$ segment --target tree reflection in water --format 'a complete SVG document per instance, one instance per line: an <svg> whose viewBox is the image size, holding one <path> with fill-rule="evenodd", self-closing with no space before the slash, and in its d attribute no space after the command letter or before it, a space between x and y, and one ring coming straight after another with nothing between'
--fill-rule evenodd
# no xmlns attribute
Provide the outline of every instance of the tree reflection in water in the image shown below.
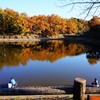
<svg viewBox="0 0 100 100"><path fill-rule="evenodd" d="M90 49L87 53L86 51L86 56L88 60L89 63L91 64L95 64L100 61L100 51L98 50L91 49L91 51Z"/></svg>
<svg viewBox="0 0 100 100"><path fill-rule="evenodd" d="M53 62L66 56L74 56L86 53L86 58L87 56L88 61L90 64L94 64L98 62L100 57L100 53L99 51L95 51L95 52L87 48L85 45L73 43L69 43L68 41L49 41L41 42L37 41L39 42L29 43L31 44L27 43L25 44L21 43L5 44L4 43L0 44L0 66L1 68L5 65L9 67L10 66L18 66L20 64L26 65L27 63L30 59L33 60L48 61L52 63Z"/></svg>

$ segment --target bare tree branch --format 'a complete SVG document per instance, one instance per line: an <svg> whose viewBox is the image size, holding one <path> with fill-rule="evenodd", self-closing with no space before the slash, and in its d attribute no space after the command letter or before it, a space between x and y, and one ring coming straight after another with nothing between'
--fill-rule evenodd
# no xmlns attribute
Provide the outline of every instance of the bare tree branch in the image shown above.
<svg viewBox="0 0 100 100"><path fill-rule="evenodd" d="M90 1L92 2L75 2L69 3L65 5L62 6L67 6L79 4L100 4L99 0L98 2L94 2Z"/></svg>
<svg viewBox="0 0 100 100"><path fill-rule="evenodd" d="M93 14L93 17L97 11L100 7L100 5L98 6L97 6Z"/></svg>
<svg viewBox="0 0 100 100"><path fill-rule="evenodd" d="M86 14L85 18L89 16L91 12L94 16L98 11L99 15L100 15L99 9L100 7L100 0L87 0L89 1L80 0L82 1L78 0L70 0L70 2L66 2L66 4L61 6L65 7L72 6L71 8L71 12L75 7L75 5L80 6L81 5L85 5L85 7L81 6L81 7L85 8L81 14L85 14L84 13Z"/></svg>
<svg viewBox="0 0 100 100"><path fill-rule="evenodd" d="M87 14L85 18L88 16L92 9L94 5L94 2L88 9L88 10Z"/></svg>

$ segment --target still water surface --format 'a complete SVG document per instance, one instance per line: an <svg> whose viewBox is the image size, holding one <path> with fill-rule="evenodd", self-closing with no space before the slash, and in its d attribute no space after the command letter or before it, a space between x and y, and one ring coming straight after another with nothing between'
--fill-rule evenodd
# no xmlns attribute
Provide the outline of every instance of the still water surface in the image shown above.
<svg viewBox="0 0 100 100"><path fill-rule="evenodd" d="M79 77L85 78L87 80L87 84L89 84L96 78L100 81L100 64L99 60L100 56L100 48L98 47L88 46L80 44L72 43L70 43L66 41L50 41L46 42L36 42L29 44L17 44L19 43L11 44L3 44L5 43L0 44L0 84L4 84L8 82L9 82L10 78L13 77L18 81L20 87L21 86L52 86L57 85L55 86L69 85L73 85L73 82L74 78Z"/></svg>

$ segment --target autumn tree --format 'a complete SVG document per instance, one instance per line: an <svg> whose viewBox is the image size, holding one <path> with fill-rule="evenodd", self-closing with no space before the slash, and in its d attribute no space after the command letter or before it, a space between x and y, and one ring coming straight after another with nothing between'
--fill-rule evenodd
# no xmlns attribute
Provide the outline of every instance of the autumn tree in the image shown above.
<svg viewBox="0 0 100 100"><path fill-rule="evenodd" d="M4 11L0 8L0 34L3 34L5 29L5 19L4 15L5 15Z"/></svg>
<svg viewBox="0 0 100 100"><path fill-rule="evenodd" d="M66 19L64 19L59 16L55 15L52 15L48 17L49 19L48 18L49 22L48 20L49 26L48 32L50 33L51 36L55 35L53 36L61 34L62 32L62 34L66 32Z"/></svg>
<svg viewBox="0 0 100 100"><path fill-rule="evenodd" d="M26 13L22 13L20 14L17 12L11 9L7 8L3 10L1 8L0 11L0 31L1 33L5 33L7 35L13 34L14 35L30 35L28 34L36 35L44 37L55 37L64 36L70 34L74 33L73 34L75 35L80 32L82 32L83 21L79 19L74 18L68 19L59 17L61 16L56 15L52 14L54 15L44 16L46 15L41 15L29 17L28 16Z"/></svg>
<svg viewBox="0 0 100 100"><path fill-rule="evenodd" d="M34 16L30 19L33 20L32 31L33 33L47 37L48 36L52 36L65 33L66 31L66 20L56 15L46 16L41 15L37 16Z"/></svg>
<svg viewBox="0 0 100 100"><path fill-rule="evenodd" d="M22 23L23 29L22 35L27 35L29 33L30 35L31 30L31 26L32 28L30 21L30 17L27 17L29 16L25 13L21 13L19 17L20 17L20 21L21 20L23 24Z"/></svg>
<svg viewBox="0 0 100 100"><path fill-rule="evenodd" d="M15 33L16 32L16 28L17 22L16 24L17 20L17 19L19 15L19 14L11 9L8 9L8 8L4 10L5 15L4 16L4 21L6 25L5 26L5 33L7 34L11 33Z"/></svg>
<svg viewBox="0 0 100 100"><path fill-rule="evenodd" d="M19 15L19 13L11 9L6 8L3 12L3 22L2 26L3 24L3 29L4 33L9 34L9 33L16 34L21 34L25 32L27 32L26 29L25 24L24 26L25 21L24 23L24 18L23 17Z"/></svg>
<svg viewBox="0 0 100 100"><path fill-rule="evenodd" d="M100 17L94 16L88 23L90 24L88 24L90 28L90 30L85 33L86 36L92 38L100 39Z"/></svg>
<svg viewBox="0 0 100 100"><path fill-rule="evenodd" d="M93 35L95 36L96 35L100 37L100 17L95 16L89 21L89 25L91 30L92 31L97 33Z"/></svg>
<svg viewBox="0 0 100 100"><path fill-rule="evenodd" d="M48 29L49 25L47 16L41 15L37 16L34 16L31 18L32 22L32 33L34 33L38 35L41 35L44 31Z"/></svg>
<svg viewBox="0 0 100 100"><path fill-rule="evenodd" d="M69 34L73 34L78 33L77 21L73 18L74 19L69 19L66 24L67 24L67 33Z"/></svg>

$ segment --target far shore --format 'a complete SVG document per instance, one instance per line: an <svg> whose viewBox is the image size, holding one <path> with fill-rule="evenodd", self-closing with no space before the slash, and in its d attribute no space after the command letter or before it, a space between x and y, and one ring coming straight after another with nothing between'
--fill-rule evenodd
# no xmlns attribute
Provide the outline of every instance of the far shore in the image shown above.
<svg viewBox="0 0 100 100"><path fill-rule="evenodd" d="M100 46L100 40L95 39L91 38L89 38L81 36L74 36L70 35L72 36L60 37L51 37L45 38L47 37L41 37L27 36L6 36L0 35L0 43L17 43L15 42L27 44L28 43L32 43L36 41L41 41L56 40L63 40L76 43L80 43L90 45L95 45Z"/></svg>

